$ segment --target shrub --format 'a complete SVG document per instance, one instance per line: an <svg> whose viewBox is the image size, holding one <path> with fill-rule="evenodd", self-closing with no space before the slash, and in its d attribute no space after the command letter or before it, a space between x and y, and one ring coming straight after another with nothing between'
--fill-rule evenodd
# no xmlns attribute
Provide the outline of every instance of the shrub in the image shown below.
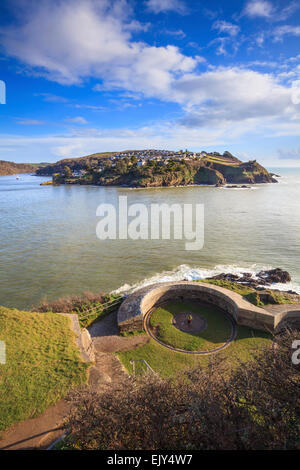
<svg viewBox="0 0 300 470"><path fill-rule="evenodd" d="M102 292L99 293L85 292L78 296L76 295L61 298L51 301L43 300L38 306L33 308L32 311L39 312L43 313L51 311L55 313L71 313L75 311L78 312L84 311L97 305L109 300L108 296Z"/></svg>
<svg viewBox="0 0 300 470"><path fill-rule="evenodd" d="M75 392L69 397L73 405L66 425L71 431L71 435L65 443L64 448L124 450L155 450L230 449L234 450L275 449L298 449L300 442L300 408L299 395L300 389L299 366L294 366L291 361L291 346L293 338L299 337L299 333L287 331L276 339L276 347L267 348L245 367L242 363L233 373L227 363L215 356L209 367L189 371L175 379L162 379L157 375L147 375L142 378L130 378L117 386L112 386L102 393L90 391L87 387Z"/></svg>

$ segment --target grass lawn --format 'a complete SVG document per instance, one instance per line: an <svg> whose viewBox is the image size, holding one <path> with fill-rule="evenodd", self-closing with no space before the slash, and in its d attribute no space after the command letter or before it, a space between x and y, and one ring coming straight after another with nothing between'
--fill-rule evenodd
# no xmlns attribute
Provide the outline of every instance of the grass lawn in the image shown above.
<svg viewBox="0 0 300 470"><path fill-rule="evenodd" d="M230 338L232 329L231 324L227 317L219 309L212 305L190 302L171 302L155 310L150 317L150 326L155 336L161 341L166 344L174 347L178 349L183 349L189 351L208 351L216 348L222 345ZM180 313L192 313L206 319L207 325L206 329L198 334L192 334L181 331L172 325L173 316Z"/></svg>
<svg viewBox="0 0 300 470"><path fill-rule="evenodd" d="M0 431L19 421L39 415L48 407L56 402L67 393L70 388L85 382L87 378L87 364L82 362L77 348L74 341L74 335L70 328L69 319L58 314L48 313L43 314L26 312L0 307L0 339L6 343L6 364L0 364Z"/></svg>
<svg viewBox="0 0 300 470"><path fill-rule="evenodd" d="M131 360L138 360L142 359L146 360L151 367L162 376L174 376L181 370L185 370L200 365L204 367L208 365L210 360L214 359L215 355L203 356L199 356L186 353L175 352L159 344L152 339L147 344L134 350L118 353L118 356L127 370L132 374L132 366L130 363ZM237 338L226 349L217 353L218 357L227 358L232 367L236 367L241 362L245 363L253 358L253 353L266 346L271 345L272 338L268 333L243 326L237 325Z"/></svg>
<svg viewBox="0 0 300 470"><path fill-rule="evenodd" d="M234 161L229 161L228 159L224 159L220 156L221 157L212 156L208 156L210 157L205 157L204 156L203 161L213 162L214 163L219 163L223 165L232 166L239 166L239 163Z"/></svg>

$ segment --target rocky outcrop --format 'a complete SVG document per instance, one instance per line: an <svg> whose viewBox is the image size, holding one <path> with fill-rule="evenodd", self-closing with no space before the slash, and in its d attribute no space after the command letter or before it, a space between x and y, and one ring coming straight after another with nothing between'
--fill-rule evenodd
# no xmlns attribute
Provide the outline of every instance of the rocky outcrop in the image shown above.
<svg viewBox="0 0 300 470"><path fill-rule="evenodd" d="M240 275L229 273L222 273L208 279L211 281L227 281L231 283L248 287L256 294L257 300L261 301L264 304L291 303L300 303L300 296L298 293L291 290L285 291L287 290L274 289L274 284L285 284L291 282L291 277L289 273L279 268L263 271L255 274L245 273Z"/></svg>
<svg viewBox="0 0 300 470"><path fill-rule="evenodd" d="M230 164L217 162L212 163L212 168L220 172L228 184L241 184L245 185L250 184L273 183L277 182L269 172L256 161L244 162L246 163L240 162L239 164L236 162L231 165Z"/></svg>
<svg viewBox="0 0 300 470"><path fill-rule="evenodd" d="M215 185L220 186L225 185L226 182L224 177L221 172L212 168L202 167L200 167L194 177L194 183L196 184Z"/></svg>
<svg viewBox="0 0 300 470"><path fill-rule="evenodd" d="M257 274L257 275L260 279L264 280L268 283L283 283L283 284L291 282L292 279L290 274L286 271L283 270L279 268L274 269L266 271L262 271Z"/></svg>
<svg viewBox="0 0 300 470"><path fill-rule="evenodd" d="M212 277L209 279L216 280L221 280L233 282L246 285L250 287L255 287L267 285L270 285L274 283L281 283L285 284L291 282L291 276L288 272L278 268L270 270L262 271L254 275L250 273L244 273L240 275L228 273L222 273L218 275Z"/></svg>

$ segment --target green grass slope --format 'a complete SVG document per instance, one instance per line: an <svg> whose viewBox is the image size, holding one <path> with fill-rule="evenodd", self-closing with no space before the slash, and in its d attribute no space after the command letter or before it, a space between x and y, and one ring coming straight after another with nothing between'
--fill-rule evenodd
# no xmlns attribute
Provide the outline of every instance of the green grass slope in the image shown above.
<svg viewBox="0 0 300 470"><path fill-rule="evenodd" d="M82 362L75 341L74 335L70 328L69 319L60 315L49 313L42 314L26 312L0 307L0 339L6 343L6 364L0 364L0 432L17 422L39 415L48 407L56 402L66 394L71 387L84 383L86 379L86 374L88 365Z"/></svg>
<svg viewBox="0 0 300 470"><path fill-rule="evenodd" d="M129 373L132 373L132 367L131 360L135 361L146 360L153 370L164 377L174 377L179 373L183 371L200 365L206 367L210 362L214 360L215 355L203 356L194 355L173 351L159 344L151 338L149 342L145 345L132 350L121 352L117 354L119 358ZM228 360L228 362L234 370L241 363L246 363L254 359L254 354L266 346L271 345L272 339L270 334L244 326L237 325L237 337L226 349L217 353L218 356ZM135 368L140 367L140 363L138 361Z"/></svg>

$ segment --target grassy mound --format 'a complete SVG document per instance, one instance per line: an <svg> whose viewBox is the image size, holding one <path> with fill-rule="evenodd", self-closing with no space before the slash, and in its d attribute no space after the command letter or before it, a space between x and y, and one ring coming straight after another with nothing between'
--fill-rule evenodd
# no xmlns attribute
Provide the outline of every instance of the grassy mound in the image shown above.
<svg viewBox="0 0 300 470"><path fill-rule="evenodd" d="M56 402L66 394L71 387L84 383L86 379L87 364L82 362L74 340L74 335L70 328L69 319L60 315L49 313L41 314L26 312L0 307L0 339L6 343L6 364L0 364L0 432L15 423L39 415L48 407Z"/></svg>
<svg viewBox="0 0 300 470"><path fill-rule="evenodd" d="M223 345L231 337L231 324L225 315L219 309L212 305L189 302L180 303L176 302L171 302L162 307L157 309L151 314L150 321L150 326L155 336L164 343L178 349L183 349L187 351L209 351ZM172 322L173 318L176 314L190 312L206 319L207 325L205 330L198 334L192 334L184 332L173 326Z"/></svg>

